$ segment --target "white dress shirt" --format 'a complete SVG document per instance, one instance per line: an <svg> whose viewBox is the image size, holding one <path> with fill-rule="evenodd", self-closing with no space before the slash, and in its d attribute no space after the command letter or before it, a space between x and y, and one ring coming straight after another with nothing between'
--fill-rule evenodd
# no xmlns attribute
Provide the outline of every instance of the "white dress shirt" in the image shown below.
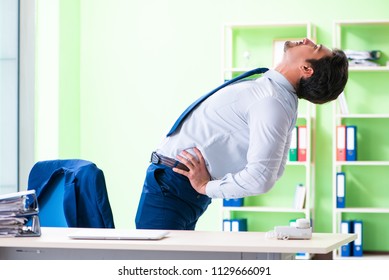
<svg viewBox="0 0 389 280"><path fill-rule="evenodd" d="M270 190L283 173L288 156L292 130L296 125L298 101L294 88L284 76L275 70L269 70L259 78L255 80L240 82L223 88L201 103L186 119L181 126L172 136L165 138L156 151L160 154L176 159L176 155L186 150L194 154L192 148L196 147L201 151L212 179L206 186L206 194L212 198L237 198L261 194Z"/></svg>

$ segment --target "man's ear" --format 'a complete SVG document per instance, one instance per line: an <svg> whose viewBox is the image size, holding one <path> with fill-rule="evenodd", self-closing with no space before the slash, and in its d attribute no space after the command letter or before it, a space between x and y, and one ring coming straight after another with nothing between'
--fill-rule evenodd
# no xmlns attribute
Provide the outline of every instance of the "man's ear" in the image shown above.
<svg viewBox="0 0 389 280"><path fill-rule="evenodd" d="M300 67L301 75L302 73L302 78L308 78L312 76L314 72L312 67L308 65L303 65Z"/></svg>

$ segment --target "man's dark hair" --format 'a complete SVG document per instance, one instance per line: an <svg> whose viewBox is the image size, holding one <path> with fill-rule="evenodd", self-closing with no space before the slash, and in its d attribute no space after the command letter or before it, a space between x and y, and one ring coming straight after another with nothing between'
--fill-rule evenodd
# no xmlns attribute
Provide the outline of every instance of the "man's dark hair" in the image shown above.
<svg viewBox="0 0 389 280"><path fill-rule="evenodd" d="M308 78L302 78L300 81L296 91L298 98L302 98L316 104L322 104L336 99L344 89L348 79L348 61L347 57L343 51L335 48L332 52L332 56L326 56L318 60L312 59L306 61L312 64L311 65L314 71L313 75Z"/></svg>

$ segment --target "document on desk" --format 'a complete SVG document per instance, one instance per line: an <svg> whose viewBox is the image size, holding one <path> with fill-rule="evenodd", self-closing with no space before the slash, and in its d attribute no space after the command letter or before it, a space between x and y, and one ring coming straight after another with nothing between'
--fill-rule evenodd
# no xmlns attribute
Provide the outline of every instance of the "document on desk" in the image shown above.
<svg viewBox="0 0 389 280"><path fill-rule="evenodd" d="M40 236L40 229L38 213L39 209L35 193L35 190L27 190L29 191L24 191L0 195L0 237L4 237L15 236L19 237L24 236L33 236L35 237Z"/></svg>
<svg viewBox="0 0 389 280"><path fill-rule="evenodd" d="M100 240L159 240L167 236L170 232L163 230L130 230L126 229L96 228L91 229L81 229L70 234L67 236L73 239Z"/></svg>

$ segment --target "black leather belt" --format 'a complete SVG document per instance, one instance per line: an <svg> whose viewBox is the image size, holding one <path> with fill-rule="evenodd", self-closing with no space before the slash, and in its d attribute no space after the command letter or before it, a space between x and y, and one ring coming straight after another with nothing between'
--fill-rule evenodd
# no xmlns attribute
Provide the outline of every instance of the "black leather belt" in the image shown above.
<svg viewBox="0 0 389 280"><path fill-rule="evenodd" d="M161 164L172 168L174 167L185 171L189 171L189 169L182 163L176 160L159 154L155 152L152 152L150 162L154 164Z"/></svg>

